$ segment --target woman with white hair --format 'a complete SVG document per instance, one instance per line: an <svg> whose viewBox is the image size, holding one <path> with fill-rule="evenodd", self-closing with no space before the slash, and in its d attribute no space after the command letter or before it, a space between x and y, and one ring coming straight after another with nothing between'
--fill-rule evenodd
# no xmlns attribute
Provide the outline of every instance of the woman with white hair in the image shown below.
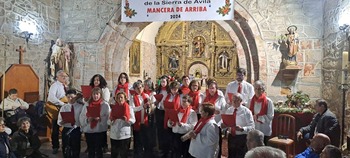
<svg viewBox="0 0 350 158"><path fill-rule="evenodd" d="M264 133L264 143L267 144L267 142L272 133L272 122L274 115L274 108L273 101L269 98L266 96L265 89L265 84L260 80L258 80L254 82L254 90L255 94L251 100L249 102L249 108L252 112L255 124L255 129L259 130Z"/></svg>

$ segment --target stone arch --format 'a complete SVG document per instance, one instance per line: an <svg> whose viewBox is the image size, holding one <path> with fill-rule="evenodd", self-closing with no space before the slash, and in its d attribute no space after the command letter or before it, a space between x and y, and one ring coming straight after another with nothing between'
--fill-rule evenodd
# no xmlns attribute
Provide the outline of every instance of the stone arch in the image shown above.
<svg viewBox="0 0 350 158"><path fill-rule="evenodd" d="M109 22L101 36L99 43L103 43L103 49L105 53L106 60L105 65L105 72L106 80L116 86L115 82L121 72L128 72L127 66L128 56L128 51L133 39L134 39L140 31L151 23L124 23L120 22L121 16L120 18L121 8L118 8L113 17ZM250 81L254 78L254 80L260 79L260 75L266 75L266 70L261 68L259 59L258 48L256 40L261 40L261 34L257 24L253 17L246 11L244 7L237 2L236 1L235 6L236 6L234 14L235 18L234 20L223 21L218 24L223 23L228 24L229 28L225 28L225 30L232 29L237 36L239 41L242 46L243 50L243 56L238 55L240 58L244 57L246 65L247 72L247 80ZM232 39L233 34L231 34Z"/></svg>

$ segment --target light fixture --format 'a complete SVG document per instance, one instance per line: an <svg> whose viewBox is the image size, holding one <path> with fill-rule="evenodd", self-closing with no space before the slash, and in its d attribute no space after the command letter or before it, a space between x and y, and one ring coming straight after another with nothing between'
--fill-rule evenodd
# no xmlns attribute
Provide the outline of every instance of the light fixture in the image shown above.
<svg viewBox="0 0 350 158"><path fill-rule="evenodd" d="M23 37L24 39L25 37L27 44L32 35L38 34L37 33L37 31L35 23L28 20L29 21L23 20L21 21L19 21L19 28L24 37Z"/></svg>

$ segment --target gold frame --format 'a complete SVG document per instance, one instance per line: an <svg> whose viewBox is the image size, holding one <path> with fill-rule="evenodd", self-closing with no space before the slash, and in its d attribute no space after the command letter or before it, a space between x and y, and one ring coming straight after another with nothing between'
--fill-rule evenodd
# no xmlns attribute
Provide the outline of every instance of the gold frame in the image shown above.
<svg viewBox="0 0 350 158"><path fill-rule="evenodd" d="M132 76L140 76L141 74L141 41L137 40L134 40L130 48L129 49L129 75Z"/></svg>

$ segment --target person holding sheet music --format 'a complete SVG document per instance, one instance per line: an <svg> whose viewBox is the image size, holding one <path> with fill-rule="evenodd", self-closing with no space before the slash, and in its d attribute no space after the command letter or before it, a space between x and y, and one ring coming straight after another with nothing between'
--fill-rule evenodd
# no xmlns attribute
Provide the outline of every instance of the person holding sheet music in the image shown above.
<svg viewBox="0 0 350 158"><path fill-rule="evenodd" d="M160 86L159 84L156 91L156 95L153 96L156 98L156 102L155 117L156 121L157 133L159 148L160 152L163 152L164 158L168 152L169 148L168 150L169 143L166 139L167 131L168 130L164 129L164 118L165 114L164 107L164 100L167 95L168 95L169 81L168 77L167 76L163 76L159 79L160 81Z"/></svg>
<svg viewBox="0 0 350 158"><path fill-rule="evenodd" d="M167 126L168 121L170 116L169 115L167 111L169 109L173 110L177 110L180 108L181 98L181 90L179 90L180 86L180 83L176 81L170 82L168 94L165 98L163 104L165 112L163 123L163 127L165 131L165 135L164 138L167 143L168 144L165 144L161 147L165 150L162 151L167 155L169 154L169 152L173 150L173 144L167 142L172 142L174 137L174 134L172 133L172 129Z"/></svg>
<svg viewBox="0 0 350 158"><path fill-rule="evenodd" d="M56 74L57 81L54 82L50 87L48 94L47 102L45 106L46 112L47 110L48 115L52 120L52 129L51 138L52 142L53 154L57 154L58 153L59 145L59 127L57 123L58 115L60 107L64 105L64 104L68 102L68 100L66 96L66 92L65 84L68 79L68 75L62 70L59 70Z"/></svg>
<svg viewBox="0 0 350 158"><path fill-rule="evenodd" d="M104 77L99 74L96 74L91 78L90 83L91 88L98 87L102 89L102 99L108 103L109 103L110 97L110 92L107 86L107 83ZM103 134L103 152L106 153L108 149L107 136L107 132L106 130Z"/></svg>
<svg viewBox="0 0 350 158"><path fill-rule="evenodd" d="M192 97L192 102L191 104L192 108L197 114L198 119L200 119L200 115L199 110L200 107L202 102L203 102L203 95L200 90L201 89L200 82L197 80L192 80L189 85L189 86L191 90L189 93L189 96Z"/></svg>
<svg viewBox="0 0 350 158"><path fill-rule="evenodd" d="M253 83L255 93L254 97L248 102L248 106L249 108L252 112L255 124L255 128L260 131L264 133L264 143L267 144L268 140L272 133L272 122L274 115L274 105L272 100L266 96L265 89L265 84L260 80L258 80Z"/></svg>
<svg viewBox="0 0 350 158"><path fill-rule="evenodd" d="M156 92L154 90L154 85L151 79L152 78L148 78L148 79L144 81L144 93L148 94L150 98L150 108L146 110L146 113L148 113L149 126L150 126L151 133L154 133L154 134L151 134L150 141L151 141L150 143L152 147L153 148L157 146L156 141L157 138L156 137L157 135L155 134L156 132L155 115L155 108L156 108L155 104L156 100L154 96L156 95Z"/></svg>
<svg viewBox="0 0 350 158"><path fill-rule="evenodd" d="M247 153L247 148L246 144L247 140L246 138L249 131L253 130L255 126L254 123L253 117L251 112L248 108L243 105L243 95L239 93L234 93L231 100L230 106L226 111L225 113L230 115L226 115L224 114L222 115L222 119L223 123L221 125L222 129L227 127L229 135L228 136L228 158L244 158L246 151Z"/></svg>
<svg viewBox="0 0 350 158"><path fill-rule="evenodd" d="M103 137L103 133L108 130L106 129L108 128L107 121L109 117L110 108L109 104L102 99L102 92L101 88L97 87L96 87L92 89L92 95L90 99L84 106L81 113L79 118L81 125L82 130L85 134L88 150L88 154L89 158L94 158L95 156L98 158L102 158L103 156L102 149Z"/></svg>
<svg viewBox="0 0 350 158"><path fill-rule="evenodd" d="M66 95L68 99L68 103L61 107L57 123L59 126L63 126L62 135L62 150L63 154L65 153L65 149L68 144L71 148L73 153L73 157L79 157L80 153L81 144L80 143L81 139L81 135L79 117L82 110L83 105L75 101L79 98L77 98L77 94L76 90L72 89L71 89L66 92ZM67 133L71 130L70 134L69 136L69 140Z"/></svg>
<svg viewBox="0 0 350 158"><path fill-rule="evenodd" d="M189 138L190 136L191 141L189 149L189 153L190 153L192 157L201 158L218 158L219 148L219 130L220 130L215 120L214 121L215 106L211 103L204 103L203 102L201 110L200 108L201 118L194 127L193 131L192 131L187 134Z"/></svg>
<svg viewBox="0 0 350 158"><path fill-rule="evenodd" d="M188 152L190 141L189 139L187 140L182 141L181 138L183 136L188 132L191 131L197 122L198 121L196 112L192 109L191 102L192 104L192 98L188 95L183 95L182 98L181 107L177 110L176 111L175 115L177 115L177 119L173 120L169 119L168 123L168 127L172 127L172 131L174 134L174 157L185 158L189 158L190 156Z"/></svg>
<svg viewBox="0 0 350 158"><path fill-rule="evenodd" d="M151 158L152 156L152 147L150 143L150 135L151 135L149 126L147 108L149 111L150 105L150 99L148 94L144 93L144 85L140 82L136 82L133 84L133 88L137 94L133 94L130 98L130 107L132 107L134 112L135 112L136 122L135 122L133 127L134 141L134 157L147 157Z"/></svg>
<svg viewBox="0 0 350 158"><path fill-rule="evenodd" d="M130 98L130 93L129 89L133 88L131 87L133 86L129 84L129 79L128 75L124 72L120 74L118 78L118 84L115 88L112 94L113 99L117 93L120 92L125 92L129 101ZM112 100L112 105L114 102L114 100Z"/></svg>
<svg viewBox="0 0 350 158"><path fill-rule="evenodd" d="M209 102L215 106L215 109L214 118L217 124L218 123L219 123L221 119L221 115L218 114L222 114L226 109L226 102L223 94L221 90L218 90L218 86L216 81L213 79L208 79L207 83L208 87L204 95L204 102ZM220 131L219 135L220 141L219 140L220 149L218 155L221 156L221 151L222 139L221 134L222 136L221 129L219 126L220 130L218 131Z"/></svg>
<svg viewBox="0 0 350 158"><path fill-rule="evenodd" d="M128 157L128 153L129 147L131 140L131 125L135 123L135 117L134 113L133 108L130 108L129 104L125 101L127 101L126 97L126 93L122 92L118 92L115 98L116 104L112 106L112 110L109 118L108 123L111 127L110 128L111 153L111 158L116 158L120 155L121 158L126 158Z"/></svg>

